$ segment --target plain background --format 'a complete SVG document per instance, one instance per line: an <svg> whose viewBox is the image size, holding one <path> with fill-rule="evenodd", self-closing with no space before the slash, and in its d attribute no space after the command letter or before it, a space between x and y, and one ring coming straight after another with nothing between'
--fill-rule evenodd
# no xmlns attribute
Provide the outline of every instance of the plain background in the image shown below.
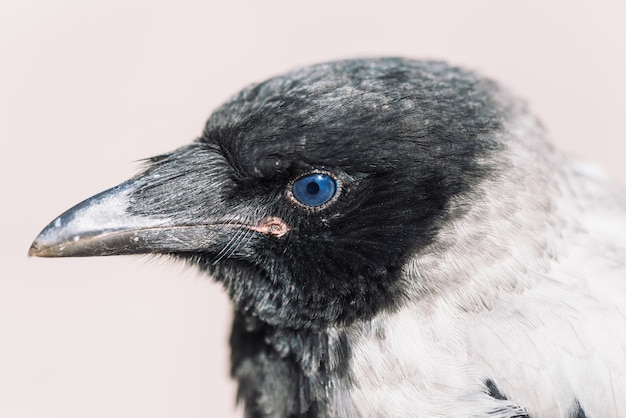
<svg viewBox="0 0 626 418"><path fill-rule="evenodd" d="M132 176L139 168L138 160L182 146L198 136L210 111L245 85L305 64L345 57L387 55L443 59L478 70L502 82L527 99L534 111L541 116L554 143L566 152L603 165L619 182L626 183L623 160L626 150L626 4L622 0L576 1L570 0L536 1L470 0L426 2L350 1L162 2L158 1L4 0L0 4L0 130L1 226L0 249L0 417L228 417L241 415L234 410L235 386L228 378L228 331L231 309L220 287L206 278L169 260L142 257L77 259L27 259L26 254L31 241L48 222L75 203Z"/></svg>

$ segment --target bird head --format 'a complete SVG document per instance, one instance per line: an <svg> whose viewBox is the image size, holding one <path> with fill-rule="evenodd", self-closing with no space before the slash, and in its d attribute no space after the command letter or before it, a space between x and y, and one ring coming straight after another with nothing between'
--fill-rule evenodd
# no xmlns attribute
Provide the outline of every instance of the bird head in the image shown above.
<svg viewBox="0 0 626 418"><path fill-rule="evenodd" d="M496 138L507 109L494 101L496 85L474 74L442 63L389 58L346 60L307 67L246 88L212 113L201 136L191 144L149 160L145 171L125 183L87 199L52 221L34 241L29 254L45 257L164 254L184 259L206 271L225 286L238 312L275 326L310 329L368 319L382 310L394 310L408 295L404 265L416 254L429 251L442 227L463 214L462 206L449 204L457 197L466 194L498 168L492 162L502 144Z"/></svg>

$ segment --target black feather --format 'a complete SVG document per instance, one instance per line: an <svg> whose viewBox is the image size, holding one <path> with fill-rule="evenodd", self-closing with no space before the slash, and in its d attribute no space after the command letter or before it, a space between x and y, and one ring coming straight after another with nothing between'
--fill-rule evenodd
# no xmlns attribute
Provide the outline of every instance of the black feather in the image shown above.
<svg viewBox="0 0 626 418"><path fill-rule="evenodd" d="M503 116L490 98L494 86L472 74L437 62L420 62L397 59L353 60L313 66L249 87L220 108L210 118L198 145L214 151L229 167L230 195L284 219L293 227L287 242L257 242L254 259L237 261L235 266L212 266L210 255L194 254L189 256L225 283L238 308L271 324L295 328L322 328L328 325L369 318L382 309L392 309L402 302L401 268L410 255L432 242L440 226L459 214L447 209L452 197L466 192L494 169L483 161L499 147L492 136L501 126ZM292 178L312 170L324 170L335 174L343 181L342 197L327 210L317 212L304 210L286 203L285 192ZM253 284L249 285L229 276L242 270L252 272Z"/></svg>
<svg viewBox="0 0 626 418"><path fill-rule="evenodd" d="M585 412L578 401L579 400L576 400L572 408L570 415L571 418L587 418L587 416Z"/></svg>

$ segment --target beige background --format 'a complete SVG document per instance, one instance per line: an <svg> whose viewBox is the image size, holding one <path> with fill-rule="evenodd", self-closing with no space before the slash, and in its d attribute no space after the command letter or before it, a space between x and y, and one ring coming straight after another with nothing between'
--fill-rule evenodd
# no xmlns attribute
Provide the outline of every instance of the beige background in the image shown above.
<svg viewBox="0 0 626 418"><path fill-rule="evenodd" d="M220 102L246 84L304 64L343 57L389 55L444 59L484 71L525 97L547 125L554 142L567 152L604 165L616 179L626 184L626 171L622 161L626 152L626 3L620 0L578 1L535 1L471 0L426 2L368 1L274 1L240 2L178 1L169 5L161 1L3 0L0 4L0 137L1 141L0 334L0 417L234 417L234 386L227 377L229 306L218 285L165 259L132 258L32 260L25 256L31 241L48 222L75 203L131 176L139 167L134 161L184 145L200 133L205 118Z"/></svg>

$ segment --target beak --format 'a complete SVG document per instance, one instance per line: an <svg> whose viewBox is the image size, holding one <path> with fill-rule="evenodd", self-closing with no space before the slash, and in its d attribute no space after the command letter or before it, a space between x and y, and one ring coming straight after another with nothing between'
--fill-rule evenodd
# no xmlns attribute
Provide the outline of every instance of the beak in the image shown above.
<svg viewBox="0 0 626 418"><path fill-rule="evenodd" d="M96 195L70 209L51 222L36 238L29 249L29 256L48 257L75 257L156 253L195 252L216 247L226 230L244 226L233 222L208 222L200 224L182 224L166 216L150 216L138 214L132 210L136 198L131 195L137 188L137 180L132 180Z"/></svg>

